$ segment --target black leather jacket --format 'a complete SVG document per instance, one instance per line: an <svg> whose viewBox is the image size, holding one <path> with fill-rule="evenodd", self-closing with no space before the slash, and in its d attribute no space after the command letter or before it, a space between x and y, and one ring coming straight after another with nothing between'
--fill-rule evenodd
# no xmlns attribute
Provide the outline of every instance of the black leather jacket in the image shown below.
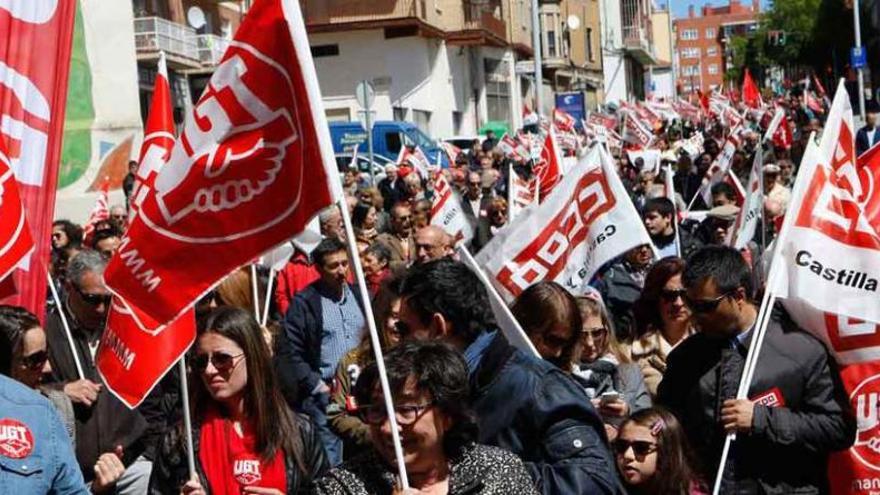
<svg viewBox="0 0 880 495"><path fill-rule="evenodd" d="M166 432L159 447L157 457L154 461L149 486L149 495L179 494L181 488L189 478L186 449L186 443L182 427L179 425ZM301 415L294 415L295 422L300 432L303 450L303 459L307 473L301 472L291 454L285 457L287 488L286 493L307 493L318 478L322 477L329 467L323 446L316 430L309 420ZM199 458L200 424L194 424L192 432L196 471L200 482L206 493L210 495L210 487Z"/></svg>

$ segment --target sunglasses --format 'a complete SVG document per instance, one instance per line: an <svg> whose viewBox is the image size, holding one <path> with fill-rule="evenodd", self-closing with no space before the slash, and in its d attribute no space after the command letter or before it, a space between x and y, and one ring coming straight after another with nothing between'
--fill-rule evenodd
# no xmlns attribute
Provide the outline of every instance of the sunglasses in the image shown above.
<svg viewBox="0 0 880 495"><path fill-rule="evenodd" d="M687 295L686 289L663 289L660 294L660 298L665 302L670 303L674 302L680 298L684 300L686 299Z"/></svg>
<svg viewBox="0 0 880 495"><path fill-rule="evenodd" d="M91 294L83 292L81 288L74 284L72 284L75 290L83 301L87 304L91 306L96 307L103 304L103 305L107 306L111 303L112 295L108 294Z"/></svg>
<svg viewBox="0 0 880 495"><path fill-rule="evenodd" d="M240 357L244 356L244 353L232 355L222 352L218 352L211 354L199 354L192 358L191 363L194 370L201 373L206 370L208 362L220 373L224 373L233 369L237 364L235 360Z"/></svg>
<svg viewBox="0 0 880 495"><path fill-rule="evenodd" d="M433 402L416 405L399 405L395 406L395 416L398 424L402 426L409 426L416 422L421 415L428 409L433 406ZM362 406L358 408L358 415L364 423L374 426L380 425L386 421L387 417L387 411L384 404L375 404L377 405Z"/></svg>
<svg viewBox="0 0 880 495"><path fill-rule="evenodd" d="M595 341L600 339L604 337L607 331L606 327L598 327L594 328L589 328L583 329L581 336L585 338L588 336Z"/></svg>
<svg viewBox="0 0 880 495"><path fill-rule="evenodd" d="M21 362L24 367L31 370L38 370L42 369L49 357L48 352L44 350L38 351L26 356L21 357Z"/></svg>
<svg viewBox="0 0 880 495"><path fill-rule="evenodd" d="M712 299L692 299L686 296L683 298L688 307L695 313L710 313L716 310L723 299L728 297L732 294L729 292Z"/></svg>
<svg viewBox="0 0 880 495"><path fill-rule="evenodd" d="M636 457L642 458L656 451L657 449L657 444L649 441L629 441L618 439L612 442L612 447L616 455L623 456L631 447Z"/></svg>

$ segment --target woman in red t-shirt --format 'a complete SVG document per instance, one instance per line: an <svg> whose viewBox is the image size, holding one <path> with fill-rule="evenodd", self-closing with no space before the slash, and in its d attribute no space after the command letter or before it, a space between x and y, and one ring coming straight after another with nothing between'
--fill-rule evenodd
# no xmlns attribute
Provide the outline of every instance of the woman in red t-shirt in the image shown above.
<svg viewBox="0 0 880 495"><path fill-rule="evenodd" d="M172 428L164 438L151 476L150 493L163 494L178 492L189 495L238 495L243 493L272 494L297 493L308 488L328 467L323 448L317 433L308 421L299 417L286 406L276 382L269 350L258 325L250 312L239 308L221 307L211 312L200 327L190 365L193 412L193 439L198 480L189 480L183 427Z"/></svg>

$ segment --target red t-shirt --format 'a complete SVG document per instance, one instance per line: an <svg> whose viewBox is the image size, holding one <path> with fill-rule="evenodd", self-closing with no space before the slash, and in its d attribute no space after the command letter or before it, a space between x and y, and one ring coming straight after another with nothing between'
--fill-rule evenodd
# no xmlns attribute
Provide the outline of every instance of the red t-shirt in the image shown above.
<svg viewBox="0 0 880 495"><path fill-rule="evenodd" d="M200 434L199 459L208 481L212 493L220 495L239 495L244 486L253 486L278 489L284 494L287 489L284 453L279 449L272 460L268 463L261 460L255 449L256 438L249 425L242 425L243 432L240 436L230 421L213 413L209 413L202 425Z"/></svg>

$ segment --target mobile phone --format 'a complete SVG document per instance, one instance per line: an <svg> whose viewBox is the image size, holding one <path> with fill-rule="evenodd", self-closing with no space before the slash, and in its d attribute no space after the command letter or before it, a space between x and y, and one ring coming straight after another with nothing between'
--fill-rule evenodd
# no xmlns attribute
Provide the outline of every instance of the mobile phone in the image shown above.
<svg viewBox="0 0 880 495"><path fill-rule="evenodd" d="M600 403L605 404L617 401L621 399L621 395L615 391L610 391L604 393L600 395Z"/></svg>

